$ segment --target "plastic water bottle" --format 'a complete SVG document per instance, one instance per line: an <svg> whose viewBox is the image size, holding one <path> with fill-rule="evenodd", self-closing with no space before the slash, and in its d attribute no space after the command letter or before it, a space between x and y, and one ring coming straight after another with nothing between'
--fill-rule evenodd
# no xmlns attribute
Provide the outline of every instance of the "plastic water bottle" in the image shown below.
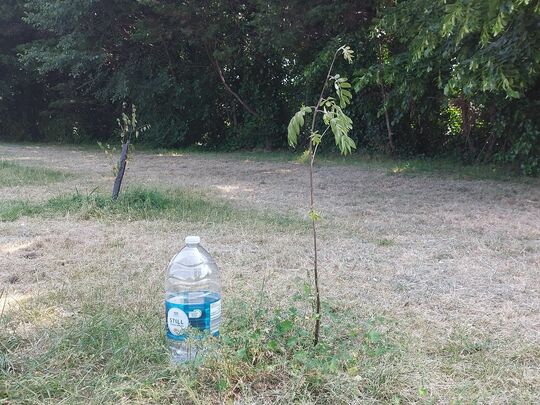
<svg viewBox="0 0 540 405"><path fill-rule="evenodd" d="M200 238L196 236L188 236L185 240L186 246L172 258L167 271L165 306L167 335L172 361L176 363L192 360L199 354L204 354L205 335L218 336L221 317L221 290L219 270L212 257L200 244Z"/></svg>

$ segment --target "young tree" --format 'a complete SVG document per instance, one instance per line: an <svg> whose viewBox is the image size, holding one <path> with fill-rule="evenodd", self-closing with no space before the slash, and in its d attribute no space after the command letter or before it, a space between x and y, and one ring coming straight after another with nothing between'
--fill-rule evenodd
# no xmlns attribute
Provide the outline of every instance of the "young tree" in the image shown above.
<svg viewBox="0 0 540 405"><path fill-rule="evenodd" d="M129 151L134 136L136 140L142 132L146 131L149 127L149 125L138 126L136 110L135 105L132 105L131 111L131 115L126 114L126 103L123 103L123 109L121 117L116 120L120 129L120 134L122 145L120 159L117 168L117 172L112 192L112 199L115 200L118 198L125 171Z"/></svg>
<svg viewBox="0 0 540 405"><path fill-rule="evenodd" d="M307 152L309 161L310 206L309 215L312 226L313 248L313 274L315 294L314 313L315 320L314 335L314 345L318 345L319 339L321 315L321 305L318 272L317 231L316 222L321 218L315 208L313 175L315 158L322 140L330 128L334 136L336 144L342 154L346 155L356 148L355 142L347 135L352 128L352 121L342 110L350 103L352 96L350 91L351 85L346 78L338 74L332 75L332 71L337 57L341 54L351 64L353 60L353 51L347 46L341 46L334 54L317 103L313 106L303 106L292 118L288 126L288 142L293 147L297 145L299 135L307 114L312 114L309 132L309 144ZM325 96L329 82L333 82L337 97ZM325 129L320 132L316 129L320 126ZM320 121L317 117L322 117L322 126Z"/></svg>

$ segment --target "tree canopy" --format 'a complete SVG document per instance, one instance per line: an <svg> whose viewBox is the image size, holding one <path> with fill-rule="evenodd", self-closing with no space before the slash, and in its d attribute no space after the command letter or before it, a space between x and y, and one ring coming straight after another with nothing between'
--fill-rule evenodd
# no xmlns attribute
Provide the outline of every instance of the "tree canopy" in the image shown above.
<svg viewBox="0 0 540 405"><path fill-rule="evenodd" d="M457 156L465 160L510 161L530 175L540 171L539 65L540 61L540 4L531 0L383 0L311 1L290 0L233 2L216 0L4 0L0 6L0 138L5 139L73 142L104 141L114 137L115 121L124 102L137 105L142 120L151 126L144 136L145 143L162 147L177 147L197 144L211 149L282 148L291 112L315 97L335 48L347 43L358 55L354 64L340 66L357 94L348 110L355 126L350 135L359 149L380 153ZM302 134L299 143L308 144L308 134Z"/></svg>

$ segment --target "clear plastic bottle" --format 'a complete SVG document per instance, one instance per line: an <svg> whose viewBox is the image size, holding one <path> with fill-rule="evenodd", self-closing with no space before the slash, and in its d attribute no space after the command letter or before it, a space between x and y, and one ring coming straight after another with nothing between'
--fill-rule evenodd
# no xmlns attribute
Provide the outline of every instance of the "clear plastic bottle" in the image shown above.
<svg viewBox="0 0 540 405"><path fill-rule="evenodd" d="M200 238L196 236L188 236L185 240L186 246L176 255L172 259L168 267L167 274L165 304L167 335L172 361L177 363L192 360L199 354L204 353L205 334L219 336L219 326L221 318L221 287L219 269L211 256L200 244Z"/></svg>

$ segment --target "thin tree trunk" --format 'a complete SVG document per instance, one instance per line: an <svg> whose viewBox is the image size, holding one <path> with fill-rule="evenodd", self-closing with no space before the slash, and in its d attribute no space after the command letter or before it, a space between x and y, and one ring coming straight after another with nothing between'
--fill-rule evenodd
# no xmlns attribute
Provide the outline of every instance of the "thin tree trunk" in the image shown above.
<svg viewBox="0 0 540 405"><path fill-rule="evenodd" d="M473 125L475 120L474 113L471 108L471 104L469 100L462 98L458 101L461 109L462 115L462 125L461 130L462 134L465 138L468 149L471 154L476 154L476 148L471 138L471 134Z"/></svg>
<svg viewBox="0 0 540 405"><path fill-rule="evenodd" d="M119 163L118 172L113 186L112 195L112 199L115 200L117 199L119 194L126 167L126 163L129 145L129 141L128 141L122 145L121 155Z"/></svg>
<svg viewBox="0 0 540 405"><path fill-rule="evenodd" d="M393 134L387 108L387 95L384 86L385 85L381 83L380 85L382 97L383 97L383 105L386 124L387 128L388 144L392 153L395 151L395 147L393 141Z"/></svg>
<svg viewBox="0 0 540 405"><path fill-rule="evenodd" d="M476 158L476 162L484 161L488 161L490 156L491 156L494 145L496 140L496 136L492 133L484 143L484 145L478 154Z"/></svg>
<svg viewBox="0 0 540 405"><path fill-rule="evenodd" d="M378 58L381 64L381 74L378 80L380 86L383 102L383 106L387 131L388 143L391 153L395 152L395 147L393 141L393 134L389 117L387 106L387 94L385 89L383 80L384 76L384 66L383 45L381 42L379 45L379 54Z"/></svg>
<svg viewBox="0 0 540 405"><path fill-rule="evenodd" d="M320 326L320 320L321 316L320 311L321 308L320 297L319 281L318 276L318 260L317 243L316 222L314 218L312 218L312 231L313 237L314 259L314 273L315 295L315 305L316 309L315 314L314 343L315 347L317 345L319 340ZM310 163L310 203L312 212L314 208L314 195L313 172L314 159L313 149L310 141L310 152L312 156Z"/></svg>

